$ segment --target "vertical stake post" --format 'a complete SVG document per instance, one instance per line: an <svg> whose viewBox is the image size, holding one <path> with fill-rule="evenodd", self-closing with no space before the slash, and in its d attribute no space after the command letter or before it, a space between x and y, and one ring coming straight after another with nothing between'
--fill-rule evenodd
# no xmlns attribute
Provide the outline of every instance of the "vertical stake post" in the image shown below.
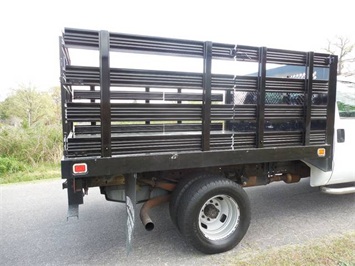
<svg viewBox="0 0 355 266"><path fill-rule="evenodd" d="M109 58L110 40L109 31L100 31L99 34L100 61L100 88L101 96L100 100L101 136L101 157L111 157L111 114L110 91L110 65Z"/></svg>
<svg viewBox="0 0 355 266"><path fill-rule="evenodd" d="M205 42L204 47L203 75L203 88L202 111L202 151L206 151L210 150L210 139L211 117L211 100L212 78L212 69L211 71L212 65L212 42Z"/></svg>
<svg viewBox="0 0 355 266"><path fill-rule="evenodd" d="M314 60L314 53L310 51L307 55L306 76L305 84L304 111L304 145L310 145L310 141L311 121L312 102L313 88L313 78L314 66L313 68Z"/></svg>
<svg viewBox="0 0 355 266"><path fill-rule="evenodd" d="M259 59L258 82L258 89L257 112L257 119L258 123L257 124L256 147L261 148L264 146L264 137L265 117L264 119L265 113L265 99L266 93L265 89L266 79L266 70L267 52L267 48L262 46L259 50Z"/></svg>

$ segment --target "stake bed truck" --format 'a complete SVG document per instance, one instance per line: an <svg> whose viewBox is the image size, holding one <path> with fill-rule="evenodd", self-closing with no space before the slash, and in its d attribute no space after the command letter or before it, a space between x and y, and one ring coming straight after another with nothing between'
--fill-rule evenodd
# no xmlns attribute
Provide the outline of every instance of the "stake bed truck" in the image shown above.
<svg viewBox="0 0 355 266"><path fill-rule="evenodd" d="M171 220L186 241L203 253L211 254L230 250L240 242L247 231L251 217L249 200L244 188L279 181L293 183L310 176L310 185L322 187L328 193L352 192L353 188L331 188L326 185L352 183L355 179L351 149L355 149L353 112L338 112L336 104L337 56L323 53L294 51L252 46L145 36L66 28L60 38L60 74L62 101L64 156L61 163L63 184L68 193L68 217L78 216L78 208L89 188L98 187L107 200L125 203L127 219L127 243L130 248L136 215L136 204L144 203L139 213L146 230L151 230L155 227L148 210L157 205L168 201Z"/></svg>

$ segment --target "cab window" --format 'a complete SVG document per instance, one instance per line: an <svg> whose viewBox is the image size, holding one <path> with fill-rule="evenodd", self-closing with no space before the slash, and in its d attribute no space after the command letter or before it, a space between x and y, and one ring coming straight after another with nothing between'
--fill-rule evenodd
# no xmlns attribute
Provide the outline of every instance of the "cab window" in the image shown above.
<svg viewBox="0 0 355 266"><path fill-rule="evenodd" d="M355 119L355 84L350 82L348 83L338 82L337 87L337 103L340 117L343 118L348 118Z"/></svg>

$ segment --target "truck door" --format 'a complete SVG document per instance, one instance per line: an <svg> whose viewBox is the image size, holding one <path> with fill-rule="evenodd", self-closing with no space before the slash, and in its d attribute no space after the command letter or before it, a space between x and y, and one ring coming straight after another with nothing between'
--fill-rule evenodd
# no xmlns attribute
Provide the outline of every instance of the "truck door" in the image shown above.
<svg viewBox="0 0 355 266"><path fill-rule="evenodd" d="M333 168L333 172L328 184L334 184L351 182L355 182L355 105L344 104L343 102L338 101L337 105L339 111L336 114L335 124L334 147ZM352 88L349 95L348 94L349 99L355 99L355 88Z"/></svg>

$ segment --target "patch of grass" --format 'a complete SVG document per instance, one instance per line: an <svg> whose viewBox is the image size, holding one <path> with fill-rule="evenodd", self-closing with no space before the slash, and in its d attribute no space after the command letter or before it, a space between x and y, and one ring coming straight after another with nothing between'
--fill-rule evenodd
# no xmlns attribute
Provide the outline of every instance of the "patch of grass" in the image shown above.
<svg viewBox="0 0 355 266"><path fill-rule="evenodd" d="M0 174L13 173L21 171L23 171L27 168L25 166L14 158L8 157L0 157Z"/></svg>
<svg viewBox="0 0 355 266"><path fill-rule="evenodd" d="M355 231L339 236L334 236L312 241L303 245L289 245L280 247L265 251L258 252L256 251L248 251L244 254L242 259L238 258L229 259L223 263L223 265L262 266L294 265L297 266L309 265L340 266L355 266Z"/></svg>
<svg viewBox="0 0 355 266"><path fill-rule="evenodd" d="M40 164L42 165L28 166L24 166L24 170L15 172L10 172L3 174L0 175L0 184L6 184L13 183L30 181L39 180L45 179L58 178L61 176L60 169L60 165L58 164Z"/></svg>
<svg viewBox="0 0 355 266"><path fill-rule="evenodd" d="M36 165L46 163L55 163L59 162L62 156L62 135L60 125L38 125L26 128L22 127L17 127L7 126L0 129L0 153L2 158L11 158L29 165Z"/></svg>

